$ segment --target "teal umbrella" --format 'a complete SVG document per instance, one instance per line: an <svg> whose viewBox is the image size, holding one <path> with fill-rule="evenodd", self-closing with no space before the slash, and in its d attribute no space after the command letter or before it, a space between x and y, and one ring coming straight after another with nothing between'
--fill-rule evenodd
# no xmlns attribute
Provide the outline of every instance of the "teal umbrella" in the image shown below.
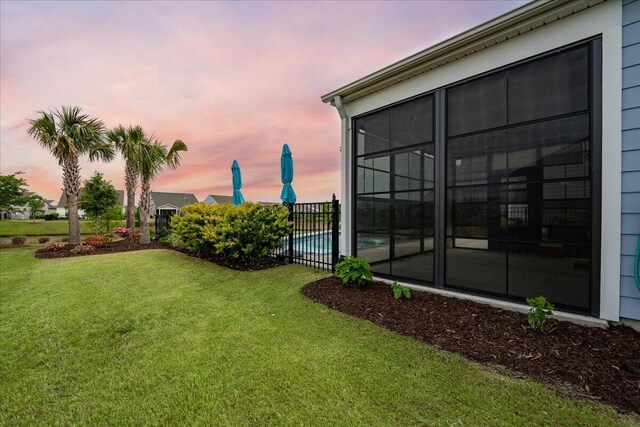
<svg viewBox="0 0 640 427"><path fill-rule="evenodd" d="M240 190L242 186L242 182L240 168L238 162L234 160L231 167L232 173L233 194L232 201L234 205L239 205L244 202L244 198Z"/></svg>
<svg viewBox="0 0 640 427"><path fill-rule="evenodd" d="M291 185L293 178L294 172L292 156L289 146L284 143L281 158L281 178L283 185L283 189L280 197L284 205L285 204L294 204L296 201L296 195Z"/></svg>

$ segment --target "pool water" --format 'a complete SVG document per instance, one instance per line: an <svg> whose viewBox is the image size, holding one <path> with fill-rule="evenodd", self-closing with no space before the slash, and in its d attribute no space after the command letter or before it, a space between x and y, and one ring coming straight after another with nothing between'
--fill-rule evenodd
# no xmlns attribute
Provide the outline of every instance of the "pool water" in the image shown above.
<svg viewBox="0 0 640 427"><path fill-rule="evenodd" d="M332 245L332 232L324 232L320 233L296 237L294 239L294 250L299 252L308 253L330 253ZM358 241L358 249L366 249L390 244L389 243L388 237L377 236L373 237L359 236Z"/></svg>
<svg viewBox="0 0 640 427"><path fill-rule="evenodd" d="M294 251L309 253L330 253L332 246L332 232L323 232L304 236L294 237Z"/></svg>

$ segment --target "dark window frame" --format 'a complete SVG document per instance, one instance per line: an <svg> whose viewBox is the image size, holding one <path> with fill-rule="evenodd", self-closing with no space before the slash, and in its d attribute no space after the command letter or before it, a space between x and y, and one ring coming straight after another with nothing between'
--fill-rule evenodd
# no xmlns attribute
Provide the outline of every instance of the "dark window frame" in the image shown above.
<svg viewBox="0 0 640 427"><path fill-rule="evenodd" d="M357 257L357 232L356 223L357 201L357 158L357 135L356 120L389 108L427 96L433 96L433 140L429 142L435 144L434 181L435 202L434 245L434 281L426 281L413 278L404 280L408 282L430 287L443 288L446 270L444 248L446 242L447 206L446 157L442 151L446 147L447 137L447 127L446 123L447 109L446 94L447 90L462 84L557 54L587 46L589 54L589 108L582 111L525 121L498 127L491 130L505 129L588 113L590 120L590 166L591 225L591 241L589 246L591 258L590 281L590 307L586 310L567 305L557 304L558 307L569 311L598 316L600 312L601 202L602 180L602 35L598 35L563 46L445 85L355 116L351 118L351 185L350 197L352 202L351 231L352 242L351 246L352 254ZM497 299L507 301L523 301L523 298L483 291L474 290L447 285L448 288L470 295L489 295ZM366 154L392 153L424 145L424 143ZM454 139L488 131L484 130L455 135ZM376 273L379 277L392 278L399 278L400 276Z"/></svg>

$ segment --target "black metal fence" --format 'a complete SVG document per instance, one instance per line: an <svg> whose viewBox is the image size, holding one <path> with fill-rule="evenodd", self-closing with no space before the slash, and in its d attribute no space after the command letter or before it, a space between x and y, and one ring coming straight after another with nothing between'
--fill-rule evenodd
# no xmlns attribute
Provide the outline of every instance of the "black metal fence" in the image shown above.
<svg viewBox="0 0 640 427"><path fill-rule="evenodd" d="M172 215L168 214L164 214L162 215L156 215L155 222L155 238L156 240L166 236L169 234L171 227L171 219Z"/></svg>
<svg viewBox="0 0 640 427"><path fill-rule="evenodd" d="M289 220L292 224L292 228L288 236L284 238L281 245L270 255L285 259L290 263L299 263L315 268L333 271L339 259L340 205L334 194L332 200L327 202L299 203L286 206L289 210ZM155 222L155 238L159 239L169 234L171 227L171 221L172 215L156 215Z"/></svg>
<svg viewBox="0 0 640 427"><path fill-rule="evenodd" d="M340 205L334 194L331 202L299 203L287 206L289 210L289 220L293 225L290 234L283 241L282 245L271 255L285 258L290 263L299 263L315 268L333 271L339 259L339 239Z"/></svg>

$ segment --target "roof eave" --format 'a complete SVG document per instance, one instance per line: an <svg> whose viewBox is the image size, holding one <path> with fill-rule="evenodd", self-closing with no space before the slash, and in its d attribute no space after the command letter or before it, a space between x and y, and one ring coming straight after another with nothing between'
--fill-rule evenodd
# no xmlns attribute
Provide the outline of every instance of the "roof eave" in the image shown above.
<svg viewBox="0 0 640 427"><path fill-rule="evenodd" d="M607 0L589 0L585 1L571 0L539 0L531 2L437 44L388 66L329 93L321 97L323 102L333 105L336 97L340 95L345 103L352 101L443 65L502 42L534 29L601 3Z"/></svg>

